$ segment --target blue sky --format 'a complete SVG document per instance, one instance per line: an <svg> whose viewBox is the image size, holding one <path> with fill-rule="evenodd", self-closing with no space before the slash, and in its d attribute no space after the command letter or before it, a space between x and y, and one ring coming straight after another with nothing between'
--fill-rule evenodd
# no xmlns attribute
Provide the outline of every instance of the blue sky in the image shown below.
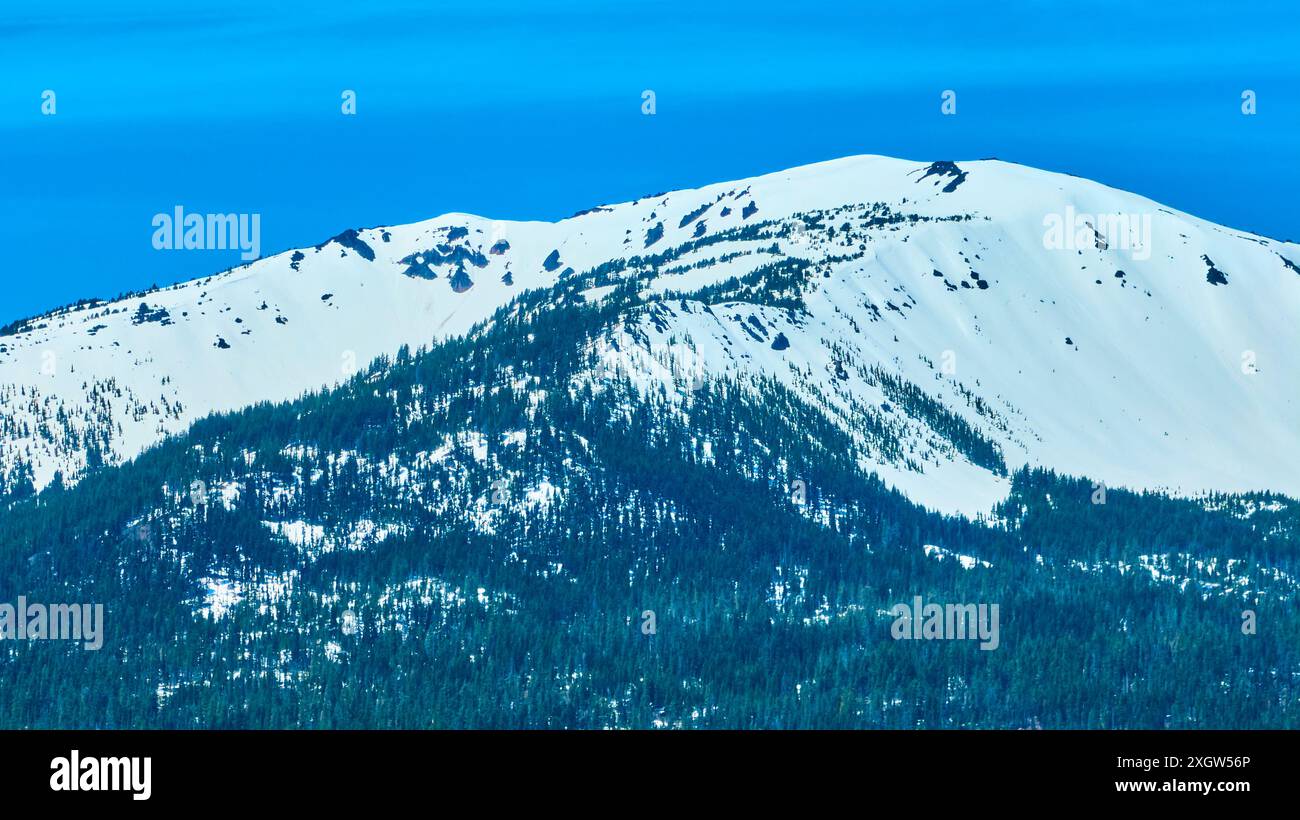
<svg viewBox="0 0 1300 820"><path fill-rule="evenodd" d="M151 245L153 215L182 204L189 212L260 213L263 254L318 242L348 227L410 222L454 210L512 219L556 219L593 205L858 153L932 159L999 158L1094 178L1234 227L1299 241L1297 136L1300 132L1300 14L1291 3L1000 2L817 3L537 2L149 2L8 2L0 13L0 323L72 301L205 275L238 263L237 251L158 252ZM940 115L940 93L957 91L958 116ZM357 116L339 113L343 89L357 92ZM55 116L41 115L41 93L50 88L58 96ZM1258 114L1241 115L1242 90L1257 92ZM657 94L656 116L640 114L644 89Z"/></svg>

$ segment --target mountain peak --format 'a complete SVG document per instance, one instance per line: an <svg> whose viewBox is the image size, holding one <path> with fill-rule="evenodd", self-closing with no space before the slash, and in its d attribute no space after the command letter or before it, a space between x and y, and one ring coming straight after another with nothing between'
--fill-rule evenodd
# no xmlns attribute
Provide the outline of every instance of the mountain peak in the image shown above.
<svg viewBox="0 0 1300 820"><path fill-rule="evenodd" d="M0 483L28 469L42 487L57 473L75 481L93 460L115 464L212 413L287 399L345 381L377 357L465 333L525 292L598 301L619 285L636 284L644 304L621 322L620 357L640 345L695 348L701 370L747 379L775 379L822 406L833 422L852 432L865 419L890 427L909 443L906 455L861 441L863 456L887 482L934 508L976 515L1007 493L1006 470L1042 464L1127 486L1187 492L1273 488L1300 494L1290 463L1300 456L1300 442L1288 421L1296 409L1295 317L1276 307L1300 304L1300 248L1217 226L1097 183L996 160L915 161L863 154L599 207L556 223L508 221L455 212L413 224L349 229L317 245L276 254L215 275L110 302L89 301L11 326L1 340ZM635 356L611 366L644 370L649 365Z"/></svg>

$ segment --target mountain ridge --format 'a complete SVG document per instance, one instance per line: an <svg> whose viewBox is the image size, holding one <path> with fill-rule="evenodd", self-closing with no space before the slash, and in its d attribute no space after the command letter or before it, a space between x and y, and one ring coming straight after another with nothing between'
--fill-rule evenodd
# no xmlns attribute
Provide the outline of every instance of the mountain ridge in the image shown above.
<svg viewBox="0 0 1300 820"><path fill-rule="evenodd" d="M651 352L682 358L690 347L707 348L700 371L782 378L829 407L847 429L894 409L885 392L913 394L913 408L944 408L948 417L895 414L908 442L902 454L863 453L885 480L930 507L971 514L989 511L1009 490L1004 476L977 464L930 425L969 427L1005 455L1007 468L1034 464L1095 476L1109 484L1193 494L1209 490L1284 490L1300 494L1284 463L1300 449L1295 433L1279 422L1250 436L1254 418L1279 419L1296 408L1286 308L1300 304L1300 281L1291 269L1300 249L1215 225L1097 183L1000 161L920 163L866 155L602 206L557 222L503 222L455 212L408 225L349 230L310 248L292 250L141 296L56 313L0 341L0 390L6 390L0 473L9 482L25 462L38 489L60 474L70 482L97 463L119 463L203 416L336 385L377 357L467 331L522 292L584 278L583 299L601 299L613 285L633 281L658 304L658 316L634 331ZM1045 248L1044 217L1066 217L1072 208L1085 215L1132 214L1150 218L1161 255L1132 260L1116 247ZM1069 357L1086 360L1072 374L1086 385L1070 402L1025 396L1025 383L1061 385ZM1172 367L1175 377L1141 361L1111 337L1123 335ZM755 340L779 334L789 347L777 352ZM1204 419L1184 424L1172 404L1183 404ZM1235 399L1223 410L1197 394Z"/></svg>

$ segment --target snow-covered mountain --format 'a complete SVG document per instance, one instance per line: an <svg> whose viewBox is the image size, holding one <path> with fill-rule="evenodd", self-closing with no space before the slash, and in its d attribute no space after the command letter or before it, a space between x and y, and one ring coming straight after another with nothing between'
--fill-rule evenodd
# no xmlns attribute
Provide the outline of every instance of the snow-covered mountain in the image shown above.
<svg viewBox="0 0 1300 820"><path fill-rule="evenodd" d="M1094 182L997 161L924 163L865 155L593 209L556 223L498 221L455 213L411 225L348 231L318 246L278 254L223 273L119 301L88 303L15 324L0 339L0 476L11 482L28 467L38 488L60 472L73 481L93 462L118 463L211 413L289 398L345 380L376 357L463 333L523 292L582 282L588 302L635 281L649 307L628 315L595 351L590 384L615 371L648 388L697 379L782 382L852 436L860 462L923 506L969 514L987 512L1009 492L1008 471L1027 463L1123 486L1176 492L1272 490L1300 497L1300 362L1300 246L1231 230Z"/></svg>

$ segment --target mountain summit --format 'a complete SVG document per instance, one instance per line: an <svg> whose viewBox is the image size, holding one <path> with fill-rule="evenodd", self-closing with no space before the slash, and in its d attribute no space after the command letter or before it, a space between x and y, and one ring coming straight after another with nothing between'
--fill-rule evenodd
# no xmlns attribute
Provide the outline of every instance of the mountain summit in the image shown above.
<svg viewBox="0 0 1300 820"><path fill-rule="evenodd" d="M0 485L74 483L93 466L119 464L209 414L289 399L344 382L377 358L467 333L524 292L539 292L545 301L597 303L618 289L635 291L636 302L591 349L589 382L619 372L644 389L678 389L706 379L781 384L849 437L859 464L925 507L970 515L987 513L1010 492L1009 476L1021 466L1047 467L1114 486L1184 493L1272 490L1300 496L1300 430L1293 422L1300 410L1300 247L1219 226L1101 184L994 160L925 163L863 155L596 208L555 223L498 221L457 213L410 225L349 230L318 245L260 259L223 273L110 302L91 301L7 326L0 340Z"/></svg>

